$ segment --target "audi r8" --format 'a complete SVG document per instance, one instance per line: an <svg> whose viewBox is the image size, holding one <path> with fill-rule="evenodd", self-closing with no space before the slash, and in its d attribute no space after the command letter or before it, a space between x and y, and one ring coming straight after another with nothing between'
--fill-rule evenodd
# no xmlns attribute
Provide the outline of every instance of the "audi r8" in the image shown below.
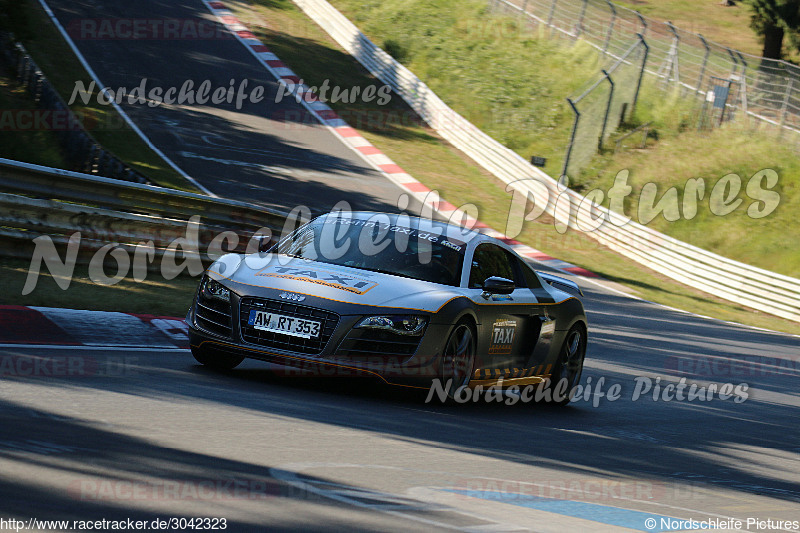
<svg viewBox="0 0 800 533"><path fill-rule="evenodd" d="M439 377L451 396L462 386L521 385L565 381L568 391L580 381L587 343L587 324L579 287L572 281L535 270L505 242L459 226L403 215L365 212L335 213L320 216L297 229L267 251L248 255L228 254L215 261L203 275L187 318L192 353L199 363L219 369L232 369L247 357L278 364L283 368L324 371L331 375L371 375L390 383L427 387Z"/></svg>

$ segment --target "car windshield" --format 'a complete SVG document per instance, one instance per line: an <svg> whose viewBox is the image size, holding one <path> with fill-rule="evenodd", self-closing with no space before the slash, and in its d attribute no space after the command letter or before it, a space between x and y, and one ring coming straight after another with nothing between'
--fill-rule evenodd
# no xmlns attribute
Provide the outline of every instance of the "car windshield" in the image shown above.
<svg viewBox="0 0 800 533"><path fill-rule="evenodd" d="M403 222L387 215L376 215L368 219L337 216L321 217L300 228L277 246L277 253L327 263L400 276L451 286L459 286L466 244L455 236L451 236L444 228L449 228L452 234L452 227L440 225L426 221L423 226L418 219L407 219Z"/></svg>

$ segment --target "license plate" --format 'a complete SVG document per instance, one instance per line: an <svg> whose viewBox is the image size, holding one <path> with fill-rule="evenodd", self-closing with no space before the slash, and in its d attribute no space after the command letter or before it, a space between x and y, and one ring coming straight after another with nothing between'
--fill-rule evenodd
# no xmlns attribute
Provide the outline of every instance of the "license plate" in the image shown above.
<svg viewBox="0 0 800 533"><path fill-rule="evenodd" d="M320 322L282 315L265 311L251 310L249 315L248 324L255 329L309 339L318 337L321 325Z"/></svg>

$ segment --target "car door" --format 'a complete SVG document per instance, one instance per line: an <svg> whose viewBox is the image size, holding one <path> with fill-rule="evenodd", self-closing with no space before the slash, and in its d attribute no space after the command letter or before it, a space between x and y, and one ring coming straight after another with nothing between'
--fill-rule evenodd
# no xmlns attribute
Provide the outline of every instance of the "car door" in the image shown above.
<svg viewBox="0 0 800 533"><path fill-rule="evenodd" d="M533 358L541 325L540 313L537 306L537 296L528 286L523 266L516 256L507 250L493 243L482 243L477 246L472 256L469 271L468 288L473 292L472 299L477 305L479 311L481 324L477 333L477 350L476 369L489 370L492 378L498 371L504 375L519 373ZM484 280L492 276L497 276L513 280L516 286L513 292L507 295L487 295L482 290Z"/></svg>

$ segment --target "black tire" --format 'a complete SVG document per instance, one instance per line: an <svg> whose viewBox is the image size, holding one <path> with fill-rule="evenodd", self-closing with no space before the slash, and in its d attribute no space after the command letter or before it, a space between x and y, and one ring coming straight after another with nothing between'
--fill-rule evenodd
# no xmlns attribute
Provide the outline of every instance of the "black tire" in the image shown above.
<svg viewBox="0 0 800 533"><path fill-rule="evenodd" d="M474 372L475 356L476 351L474 330L467 321L461 321L454 326L449 336L442 354L442 375L443 385L447 386L448 380L452 380L447 388L447 394L451 399L455 398L458 390L463 386L467 386Z"/></svg>
<svg viewBox="0 0 800 533"><path fill-rule="evenodd" d="M191 349L194 358L200 363L216 370L230 370L236 367L244 360L244 356L239 356L225 353L214 350L205 349L198 347L192 346Z"/></svg>
<svg viewBox="0 0 800 533"><path fill-rule="evenodd" d="M567 332L556 362L552 371L549 387L553 396L549 403L555 405L564 406L570 403L570 394L580 381L585 357L587 340L585 329L580 324L576 324ZM566 385L559 385L561 381L566 381Z"/></svg>

